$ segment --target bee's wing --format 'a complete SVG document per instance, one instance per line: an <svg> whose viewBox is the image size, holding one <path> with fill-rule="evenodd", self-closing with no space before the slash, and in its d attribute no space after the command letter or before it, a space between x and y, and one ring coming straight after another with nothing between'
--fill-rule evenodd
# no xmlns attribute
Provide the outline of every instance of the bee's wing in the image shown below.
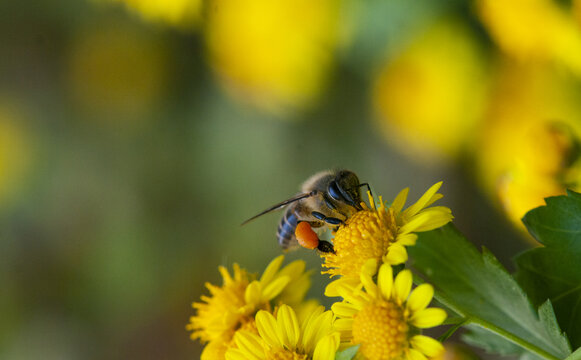
<svg viewBox="0 0 581 360"><path fill-rule="evenodd" d="M316 192L312 191L314 192L300 194L296 195L296 196L286 200L271 207L248 219L240 225L244 225L249 222L265 214L283 207L291 203L310 197L316 195Z"/></svg>

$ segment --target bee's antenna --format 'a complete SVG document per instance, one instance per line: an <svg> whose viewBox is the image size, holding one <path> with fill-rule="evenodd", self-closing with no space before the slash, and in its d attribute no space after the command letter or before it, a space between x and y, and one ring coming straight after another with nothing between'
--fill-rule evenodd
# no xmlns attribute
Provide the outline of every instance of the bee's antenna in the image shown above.
<svg viewBox="0 0 581 360"><path fill-rule="evenodd" d="M248 219L241 224L241 226L265 214L278 209L289 204L303 199L317 195L319 192L316 190L314 190L308 193L300 194L292 198L288 199L269 208L254 216L249 219Z"/></svg>

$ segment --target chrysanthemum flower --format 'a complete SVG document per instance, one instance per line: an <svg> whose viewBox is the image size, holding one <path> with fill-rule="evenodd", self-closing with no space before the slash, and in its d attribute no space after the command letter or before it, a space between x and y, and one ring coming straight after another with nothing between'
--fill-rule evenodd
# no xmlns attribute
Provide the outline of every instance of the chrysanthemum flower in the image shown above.
<svg viewBox="0 0 581 360"><path fill-rule="evenodd" d="M480 0L475 2L475 8L483 23L493 39L504 52L520 60L553 60L567 67L578 76L581 75L581 35L578 24L575 20L574 16L557 2L549 0L520 0L506 1ZM542 22L543 26L536 26Z"/></svg>
<svg viewBox="0 0 581 360"><path fill-rule="evenodd" d="M488 71L487 57L474 31L462 21L449 17L445 17L425 27L426 31L419 31L407 41L405 46L393 56L389 56L374 80L373 99L378 116L378 126L391 144L395 144L405 154L415 161L430 162L455 159L464 154L465 147L473 141L473 137L477 132L486 102L491 77Z"/></svg>
<svg viewBox="0 0 581 360"><path fill-rule="evenodd" d="M437 193L443 182L438 182L429 189L417 202L406 209L402 210L408 195L408 188L401 191L396 197L390 207L386 207L380 196L378 207L373 198L369 194L370 208L362 204L364 209L351 216L336 232L333 241L335 253L322 253L321 255L325 260L324 266L330 269L323 272L332 276L340 275L347 279L353 279L358 280L361 269L368 259L375 259L377 264L384 262L394 265L404 263L407 259L407 252L405 246L415 245L417 238L416 232L428 231L442 226L450 221L453 217L449 208L441 206L428 207L444 195Z"/></svg>
<svg viewBox="0 0 581 360"><path fill-rule="evenodd" d="M438 356L444 349L441 343L430 337L421 334L421 329L433 327L442 324L446 317L445 311L439 308L427 308L433 297L433 287L428 284L421 284L412 291L412 275L410 270L403 270L396 276L394 281L392 267L388 264L382 264L379 270L376 284L369 273L361 272L361 280L365 290L345 286L339 287L339 293L345 299L333 305L332 310L338 318L334 324L342 334L342 338L349 341L353 344L360 344L359 353L369 360L388 360L393 359L422 360Z"/></svg>
<svg viewBox="0 0 581 360"><path fill-rule="evenodd" d="M247 331L238 331L234 338L237 347L229 349L226 354L226 360L274 360L331 360L335 358L335 354L340 344L340 336L333 326L333 315L331 311L324 311L322 306L312 313L301 325L294 311L289 305L281 305L276 312L276 318L270 312L262 310L257 313L256 318L257 334Z"/></svg>
<svg viewBox="0 0 581 360"><path fill-rule="evenodd" d="M219 76L222 84L230 93L263 109L279 113L309 106L315 100L327 81L333 62L333 53L341 44L345 29L341 20L341 2L329 0L320 1L298 0L271 1L267 0L240 0L236 1L213 0L205 2L208 9L204 34L206 39L209 61Z"/></svg>
<svg viewBox="0 0 581 360"><path fill-rule="evenodd" d="M233 343L232 339L237 330L255 331L254 316L258 310L272 310L273 306L281 302L289 304L297 304L302 301L310 285L310 273L305 271L305 261L297 260L280 269L284 257L282 255L271 261L258 281L255 274L250 274L235 263L233 267L235 272L232 277L225 267L218 267L223 279L223 286L217 286L209 283L205 284L210 292L210 296L201 296L202 302L196 302L192 305L198 313L190 318L190 323L186 326L187 330L193 331L191 337L205 343L209 342L202 355L202 359L223 359L226 351Z"/></svg>

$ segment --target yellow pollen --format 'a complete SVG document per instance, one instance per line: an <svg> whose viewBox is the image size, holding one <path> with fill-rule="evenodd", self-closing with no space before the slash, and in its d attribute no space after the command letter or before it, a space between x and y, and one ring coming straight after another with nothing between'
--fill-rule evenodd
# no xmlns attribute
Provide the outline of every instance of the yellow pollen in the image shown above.
<svg viewBox="0 0 581 360"><path fill-rule="evenodd" d="M360 352L369 360L386 360L399 358L402 353L408 346L408 332L409 328L405 321L403 309L398 305L392 302L381 300L383 301L368 304L353 317L353 325L352 329L353 339L353 343L360 344Z"/></svg>
<svg viewBox="0 0 581 360"><path fill-rule="evenodd" d="M324 253L321 255L325 260L324 266L330 269L323 272L332 276L339 275L352 278L359 278L359 274L362 267L368 259L375 258L380 265L382 257L387 253L388 246L395 241L395 234L397 234L397 227L393 211L392 209L381 206L379 209L370 209L366 207L349 218L336 232L333 241L335 253Z"/></svg>
<svg viewBox="0 0 581 360"><path fill-rule="evenodd" d="M281 348L273 348L267 353L266 360L305 360L307 359L307 355L301 354L299 354L293 351L288 350Z"/></svg>

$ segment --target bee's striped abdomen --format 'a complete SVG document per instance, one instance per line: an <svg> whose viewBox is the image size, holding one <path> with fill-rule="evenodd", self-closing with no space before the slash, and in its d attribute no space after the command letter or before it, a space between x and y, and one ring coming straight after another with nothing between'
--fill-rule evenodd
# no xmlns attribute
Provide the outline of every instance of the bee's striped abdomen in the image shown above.
<svg viewBox="0 0 581 360"><path fill-rule="evenodd" d="M284 249L288 249L296 246L295 230L298 223L298 219L294 211L294 208L291 207L286 210L283 216L280 221L277 232L277 236L279 243Z"/></svg>

